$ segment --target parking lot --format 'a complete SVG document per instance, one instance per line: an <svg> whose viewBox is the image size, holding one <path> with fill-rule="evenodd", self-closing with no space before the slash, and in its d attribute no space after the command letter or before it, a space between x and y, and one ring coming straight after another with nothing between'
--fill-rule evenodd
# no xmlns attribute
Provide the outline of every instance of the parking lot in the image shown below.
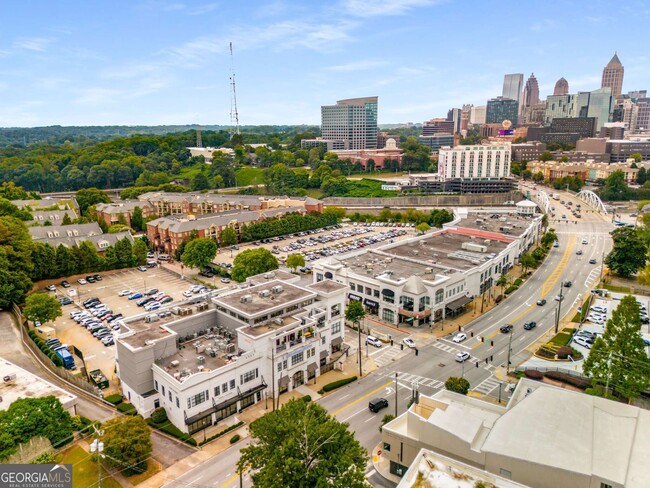
<svg viewBox="0 0 650 488"><path fill-rule="evenodd" d="M85 310L82 303L95 296L115 314L121 313L126 317L146 312L143 308L136 305L137 299L129 300L128 296L118 296L121 291L126 290L139 293L155 288L174 299L172 303L183 300L182 292L188 289L191 284L183 280L174 273L162 267L149 269L144 272L133 269L127 269L102 275L102 281L82 285L71 281L72 287L66 289L58 285L55 292L58 297L70 296L70 290L74 290L73 304L63 306L63 316L57 319L52 325L56 330L57 337L63 344L74 345L82 351L88 370L100 369L112 383L108 391L118 389L114 369L115 363L114 346L106 346L91 334L91 332L71 318L70 312L77 310ZM76 357L75 362L81 362Z"/></svg>
<svg viewBox="0 0 650 488"><path fill-rule="evenodd" d="M305 258L306 264L326 256L348 252L392 238L396 239L408 237L415 234L415 229L407 224L365 223L344 223L324 229L319 229L266 239L255 243L240 244L237 249L228 249L220 250L215 259L214 263L225 267L232 264L235 257L242 251L261 247L269 250L277 257L281 264L285 262L288 256L294 254L302 254ZM393 231L402 234L387 238L387 233Z"/></svg>

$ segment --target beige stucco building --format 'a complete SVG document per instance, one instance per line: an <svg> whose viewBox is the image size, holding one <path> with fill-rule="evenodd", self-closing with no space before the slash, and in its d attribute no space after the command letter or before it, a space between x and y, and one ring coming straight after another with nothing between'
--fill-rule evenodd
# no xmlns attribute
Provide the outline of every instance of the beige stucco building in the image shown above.
<svg viewBox="0 0 650 488"><path fill-rule="evenodd" d="M404 413L382 428L383 453L390 461L391 473L403 475L422 449L428 449L519 483L538 488L645 488L650 486L650 472L645 465L650 454L650 412L636 407L556 387L526 379L521 379L506 406L497 405L474 398L443 390L430 397L423 396Z"/></svg>

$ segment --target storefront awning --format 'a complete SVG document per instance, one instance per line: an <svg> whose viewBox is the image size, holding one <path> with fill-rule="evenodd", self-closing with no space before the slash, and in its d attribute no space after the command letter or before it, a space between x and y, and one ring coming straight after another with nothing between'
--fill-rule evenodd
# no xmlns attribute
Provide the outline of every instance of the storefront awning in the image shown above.
<svg viewBox="0 0 650 488"><path fill-rule="evenodd" d="M332 346L336 346L340 345L343 341L342 337L337 337L333 339L332 338L331 344Z"/></svg>
<svg viewBox="0 0 650 488"><path fill-rule="evenodd" d="M327 357L328 353L328 351L326 350L324 350L320 352L320 359L325 359Z"/></svg>
<svg viewBox="0 0 650 488"><path fill-rule="evenodd" d="M361 301L362 299L361 297L355 294L349 293L348 296L348 298L352 300Z"/></svg>
<svg viewBox="0 0 650 488"><path fill-rule="evenodd" d="M468 297L461 297L459 298L454 300L446 304L445 308L453 311L463 307L468 304L472 301L472 298Z"/></svg>
<svg viewBox="0 0 650 488"><path fill-rule="evenodd" d="M289 383L289 376L284 376L280 378L279 377L278 383L279 387L287 386Z"/></svg>
<svg viewBox="0 0 650 488"><path fill-rule="evenodd" d="M365 305L376 308L379 308L379 304L377 301L369 299L365 299L364 302Z"/></svg>
<svg viewBox="0 0 650 488"><path fill-rule="evenodd" d="M318 367L317 363L312 363L308 365L307 368L308 373L313 373L317 371Z"/></svg>

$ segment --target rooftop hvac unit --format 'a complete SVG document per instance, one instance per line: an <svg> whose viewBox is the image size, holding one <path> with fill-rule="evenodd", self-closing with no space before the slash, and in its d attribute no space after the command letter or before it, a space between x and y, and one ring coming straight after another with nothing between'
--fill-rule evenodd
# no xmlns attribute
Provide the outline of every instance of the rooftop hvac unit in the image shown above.
<svg viewBox="0 0 650 488"><path fill-rule="evenodd" d="M282 293L284 290L283 286L279 285L275 285L277 286L272 287L272 292L278 294L278 293Z"/></svg>
<svg viewBox="0 0 650 488"><path fill-rule="evenodd" d="M205 349L205 345L201 344L195 344L196 353L199 354L204 352L206 348Z"/></svg>
<svg viewBox="0 0 650 488"><path fill-rule="evenodd" d="M240 302L243 303L248 303L252 301L252 295L248 294L247 294L240 297Z"/></svg>
<svg viewBox="0 0 650 488"><path fill-rule="evenodd" d="M173 375L176 380L179 380L181 376L181 373L179 372L175 372L177 373L173 373L175 374Z"/></svg>
<svg viewBox="0 0 650 488"><path fill-rule="evenodd" d="M275 277L275 273L273 272L268 272L264 274L264 278L267 279L271 279Z"/></svg>
<svg viewBox="0 0 650 488"><path fill-rule="evenodd" d="M235 344L231 343L228 343L226 347L226 352L229 353L233 353L236 351L236 347Z"/></svg>
<svg viewBox="0 0 650 488"><path fill-rule="evenodd" d="M200 365L205 363L205 357L201 355L200 355L195 359L197 359L197 363L200 364Z"/></svg>
<svg viewBox="0 0 650 488"><path fill-rule="evenodd" d="M174 361L170 361L172 362L170 363L172 367L178 367L180 363L180 361L178 360L172 360Z"/></svg>
<svg viewBox="0 0 650 488"><path fill-rule="evenodd" d="M389 263L393 262L392 261L392 258L390 257L388 257L384 259L384 262Z"/></svg>
<svg viewBox="0 0 650 488"><path fill-rule="evenodd" d="M425 272L427 273L431 273L433 272L433 268L429 267L427 267L426 269L425 267Z"/></svg>
<svg viewBox="0 0 650 488"><path fill-rule="evenodd" d="M277 325L281 325L283 324L283 320L280 318L275 318L274 320L273 318L273 323Z"/></svg>
<svg viewBox="0 0 650 488"><path fill-rule="evenodd" d="M269 290L263 290L259 292L259 296L263 298L265 297L269 297L271 295L271 291Z"/></svg>

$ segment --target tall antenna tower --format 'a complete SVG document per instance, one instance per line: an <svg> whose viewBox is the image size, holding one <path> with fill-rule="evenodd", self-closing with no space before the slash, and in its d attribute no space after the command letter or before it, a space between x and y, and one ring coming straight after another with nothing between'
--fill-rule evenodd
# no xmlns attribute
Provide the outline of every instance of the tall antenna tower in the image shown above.
<svg viewBox="0 0 650 488"><path fill-rule="evenodd" d="M236 87L234 65L234 60L232 42L229 43L230 48L231 64L231 75L230 79L231 89L231 110L230 114L231 132L231 139L235 134L240 135L238 112L237 108L236 91Z"/></svg>
<svg viewBox="0 0 650 488"><path fill-rule="evenodd" d="M199 126L196 131L196 147L201 148L203 147L202 142L202 136L201 129Z"/></svg>

